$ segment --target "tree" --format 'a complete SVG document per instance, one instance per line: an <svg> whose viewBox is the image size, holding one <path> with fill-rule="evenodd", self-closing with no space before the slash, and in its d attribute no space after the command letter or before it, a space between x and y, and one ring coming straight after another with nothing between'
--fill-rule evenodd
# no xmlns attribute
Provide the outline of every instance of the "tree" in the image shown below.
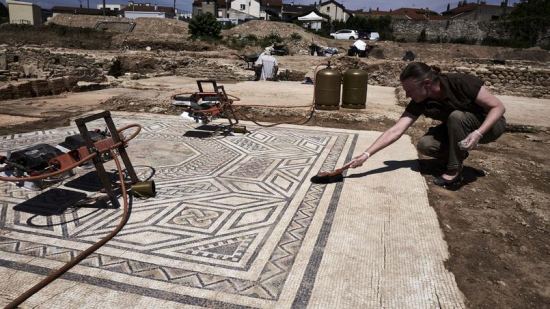
<svg viewBox="0 0 550 309"><path fill-rule="evenodd" d="M6 23L9 21L8 7L7 9L1 1L0 4L0 24L7 22Z"/></svg>
<svg viewBox="0 0 550 309"><path fill-rule="evenodd" d="M0 19L9 17L8 11L6 7L0 2Z"/></svg>
<svg viewBox="0 0 550 309"><path fill-rule="evenodd" d="M510 13L505 22L508 30L511 34L513 40L520 42L525 42L528 46L532 46L536 45L538 41L547 31L550 27L550 17L550 0L531 0L529 1L523 1L517 5L515 9Z"/></svg>
<svg viewBox="0 0 550 309"><path fill-rule="evenodd" d="M222 26L211 13L204 13L206 14L201 14L195 17L190 21L189 26L189 32L193 38L209 37L210 38L220 38L220 34Z"/></svg>

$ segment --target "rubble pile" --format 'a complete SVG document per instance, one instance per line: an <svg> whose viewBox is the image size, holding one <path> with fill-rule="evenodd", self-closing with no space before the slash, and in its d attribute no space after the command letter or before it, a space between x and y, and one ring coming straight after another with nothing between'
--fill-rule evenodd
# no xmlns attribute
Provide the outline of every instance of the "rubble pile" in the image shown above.
<svg viewBox="0 0 550 309"><path fill-rule="evenodd" d="M121 30L112 37L113 48L144 48L148 46L156 49L161 48L179 50L206 50L206 43L198 47L193 42L189 45L188 22L170 19L152 18L144 18L130 19L121 17L60 14L51 18L47 23L71 27L102 29L104 24L113 23L128 23L129 27L109 27L110 31Z"/></svg>
<svg viewBox="0 0 550 309"><path fill-rule="evenodd" d="M183 21L171 19L151 18L138 18L133 20L136 24L132 32L136 34L156 36L160 34L175 34L188 36L188 23Z"/></svg>
<svg viewBox="0 0 550 309"><path fill-rule="evenodd" d="M171 19L149 18L138 18L134 20L135 26L131 32L118 34L113 39L114 45L126 48L145 48L148 46L155 49L190 50L208 50L211 48L205 43L189 41L188 26L187 22Z"/></svg>
<svg viewBox="0 0 550 309"><path fill-rule="evenodd" d="M424 62L443 61L463 61L467 59L507 60L524 60L537 62L541 64L550 62L550 52L537 47L525 49L505 47L493 46L471 45L447 43L443 44L437 43L406 43L387 41L379 41L372 44L376 45L376 49L380 49L384 52L385 59L401 60L407 51L412 51L416 56L415 60Z"/></svg>
<svg viewBox="0 0 550 309"><path fill-rule="evenodd" d="M324 46L329 46L329 40L309 32L297 25L289 23L258 20L252 20L227 30L222 30L222 35L226 37L244 37L251 35L261 38L267 37L271 35L278 35L289 48L291 54L309 54L309 46L313 43Z"/></svg>
<svg viewBox="0 0 550 309"><path fill-rule="evenodd" d="M0 51L0 54L5 54L6 63L5 67L9 74L11 80L17 80L20 78L36 78L47 79L68 76L78 80L88 81L92 82L97 81L102 81L111 64L109 58L97 58L86 54L76 53L67 53L63 51L52 51L47 49L27 47L28 48L7 48L4 52Z"/></svg>
<svg viewBox="0 0 550 309"><path fill-rule="evenodd" d="M211 58L192 57L186 56L164 57L157 57L149 55L142 55L139 54L135 55L122 56L117 58L120 62L122 71L150 75L156 73L169 74L204 79L228 80L241 81L253 79L254 73L249 70L245 70L242 66L221 63Z"/></svg>
<svg viewBox="0 0 550 309"><path fill-rule="evenodd" d="M109 108L109 109L142 112L161 113L167 112L167 107L171 107L171 97L167 93L149 97L137 97L131 94L124 94L112 97L101 103Z"/></svg>
<svg viewBox="0 0 550 309"><path fill-rule="evenodd" d="M70 27L91 28L95 28L98 22L103 21L108 21L129 22L133 21L130 19L113 16L82 15L64 14L57 14L48 20L47 24L55 24Z"/></svg>
<svg viewBox="0 0 550 309"><path fill-rule="evenodd" d="M59 94L63 92L77 90L76 86L79 81L85 81L95 83L105 82L105 77L112 64L111 59L103 57L95 58L85 54L75 53L56 52L39 48L13 48L9 47L4 50L0 50L0 73L4 80L9 83L0 87L0 100L12 99Z"/></svg>
<svg viewBox="0 0 550 309"><path fill-rule="evenodd" d="M188 23L186 22L172 19L150 18L144 18L130 19L122 17L108 16L83 15L61 14L57 14L48 21L48 23L71 27L90 28L96 28L100 22L124 22L136 24L130 29L132 33L154 37L160 34L175 34L188 36Z"/></svg>
<svg viewBox="0 0 550 309"><path fill-rule="evenodd" d="M66 76L64 77L60 77L48 79L36 79L0 86L0 100L6 100L30 97L54 95L74 90L77 84L77 79Z"/></svg>

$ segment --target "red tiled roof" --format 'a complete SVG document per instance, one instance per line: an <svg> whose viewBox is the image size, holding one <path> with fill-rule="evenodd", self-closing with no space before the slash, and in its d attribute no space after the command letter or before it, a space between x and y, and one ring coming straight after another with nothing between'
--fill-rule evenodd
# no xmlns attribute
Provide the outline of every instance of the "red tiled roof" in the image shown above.
<svg viewBox="0 0 550 309"><path fill-rule="evenodd" d="M406 16L410 19L414 20L418 20L439 19L435 16L440 16L435 12L430 10L414 8L400 8L391 12L391 15L397 16L401 15L402 16Z"/></svg>
<svg viewBox="0 0 550 309"><path fill-rule="evenodd" d="M355 12L354 14L365 16L384 16L391 15L391 12L387 11L373 11L375 10L371 11Z"/></svg>
<svg viewBox="0 0 550 309"><path fill-rule="evenodd" d="M500 8L500 6L498 5L477 4L475 4L477 3L469 3L455 8L445 12L443 13L447 14L456 15L462 13L472 11L478 8L479 7L496 8Z"/></svg>

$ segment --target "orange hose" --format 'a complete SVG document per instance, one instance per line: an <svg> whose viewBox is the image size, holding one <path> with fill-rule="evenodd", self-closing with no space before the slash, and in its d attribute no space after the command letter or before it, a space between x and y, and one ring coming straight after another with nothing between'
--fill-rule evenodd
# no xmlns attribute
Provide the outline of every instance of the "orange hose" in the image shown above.
<svg viewBox="0 0 550 309"><path fill-rule="evenodd" d="M111 148L109 151L115 162L118 171L121 191L123 196L123 201L124 205L122 218L117 226L113 231L77 256L60 268L52 272L46 277L8 304L5 308L15 308L53 281L61 276L66 272L83 260L114 237L124 226L127 222L129 218L129 203L125 183L123 177L123 171L120 163L114 151Z"/></svg>

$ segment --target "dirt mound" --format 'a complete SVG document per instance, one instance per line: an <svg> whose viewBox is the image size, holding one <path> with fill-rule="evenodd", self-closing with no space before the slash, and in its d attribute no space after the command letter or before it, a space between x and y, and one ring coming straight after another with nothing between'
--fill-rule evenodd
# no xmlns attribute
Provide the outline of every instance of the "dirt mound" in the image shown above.
<svg viewBox="0 0 550 309"><path fill-rule="evenodd" d="M310 41L313 39L322 39L319 36L309 33L302 28L294 24L289 23L259 20L254 20L239 25L227 30L222 31L222 35L226 36L241 35L239 36L253 35L260 37L265 37L273 34L277 34L283 38L291 37L293 33L299 34L302 38Z"/></svg>
<svg viewBox="0 0 550 309"><path fill-rule="evenodd" d="M188 23L182 21L170 19L150 18L138 18L134 20L136 24L132 32L128 33L122 33L115 38L115 42L121 42L121 46L126 46L130 48L143 48L148 46L154 49L188 50L195 51L207 50L211 49L207 44L196 42L192 42L188 41Z"/></svg>
<svg viewBox="0 0 550 309"><path fill-rule="evenodd" d="M455 61L463 59L491 59L514 60L532 61L545 63L550 61L550 52L537 47L526 49L503 47L446 43L435 44L427 43L407 43L387 41L374 42L378 49L382 50L384 55L384 59L390 59L397 60L401 59L408 50L412 51L416 56L417 61L431 62L438 61Z"/></svg>
<svg viewBox="0 0 550 309"><path fill-rule="evenodd" d="M539 47L535 47L527 49L517 49L505 50L501 52L497 53L495 58L499 59L508 60L524 60L542 62L546 62L546 63L550 62L550 51L544 50Z"/></svg>
<svg viewBox="0 0 550 309"><path fill-rule="evenodd" d="M95 28L98 23L103 22L120 22L135 23L135 26L131 32L132 33L154 37L160 34L176 34L186 36L188 35L188 23L181 21L172 19L150 18L144 18L130 19L121 17L107 16L79 15L63 14L59 14L50 19L48 23L61 25L70 27Z"/></svg>
<svg viewBox="0 0 550 309"><path fill-rule="evenodd" d="M225 37L245 37L249 35L253 35L260 39L274 34L279 36L288 46L292 54L297 53L306 53L310 44L315 43L319 45L328 46L331 40L324 38L312 33L308 32L301 27L297 25L289 23L258 20L250 21L227 30L223 30L221 34Z"/></svg>
<svg viewBox="0 0 550 309"><path fill-rule="evenodd" d="M146 34L150 34L151 36L155 36L159 34L176 34L187 37L188 35L188 23L186 22L172 19L150 18L138 18L133 21L137 24L132 32L133 33Z"/></svg>
<svg viewBox="0 0 550 309"><path fill-rule="evenodd" d="M94 30L90 28L73 27L69 27L54 25L31 26L11 24L5 23L0 26L0 44L6 44L10 46L35 45L45 47L56 47L100 50L105 49L109 49L113 47L112 40L113 34Z"/></svg>
<svg viewBox="0 0 550 309"><path fill-rule="evenodd" d="M121 31L113 36L112 43L113 47L122 48L144 48L148 46L154 49L188 50L195 51L207 50L212 49L204 44L188 43L188 23L182 21L170 19L150 18L142 18L132 19L108 16L75 15L65 14L60 14L50 19L49 23L76 28L91 28L95 29L101 22L114 23L112 22L125 23L133 23L136 25L132 28L118 27ZM127 29L132 29L132 32L126 32Z"/></svg>
<svg viewBox="0 0 550 309"><path fill-rule="evenodd" d="M112 16L105 16L83 15L59 14L48 20L47 24L55 24L69 27L90 28L95 28L98 22L104 21L113 22L132 22L131 19Z"/></svg>

